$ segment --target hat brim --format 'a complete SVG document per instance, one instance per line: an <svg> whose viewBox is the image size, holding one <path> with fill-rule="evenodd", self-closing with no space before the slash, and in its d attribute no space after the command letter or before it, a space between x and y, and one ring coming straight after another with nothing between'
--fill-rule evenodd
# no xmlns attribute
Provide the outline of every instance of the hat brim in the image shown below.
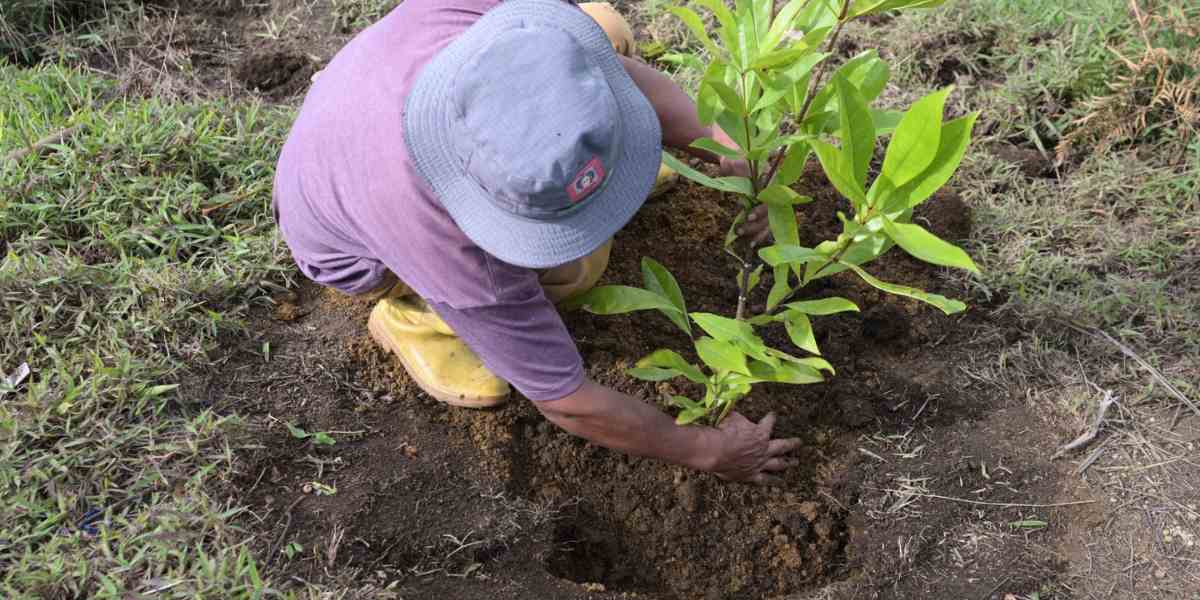
<svg viewBox="0 0 1200 600"><path fill-rule="evenodd" d="M482 249L507 263L529 268L549 268L586 256L608 240L632 218L652 190L661 160L661 130L656 112L627 73L602 28L581 10L560 0L519 0L506 2L488 12L438 54L422 70L406 101L403 119L407 147L416 168L460 229ZM497 33L515 25L533 22L545 23L570 33L589 55L588 60L601 70L613 93L621 120L617 125L620 147L604 184L577 210L555 220L537 220L516 215L495 205L484 190L467 174L448 137L453 132L451 90L458 69Z"/></svg>

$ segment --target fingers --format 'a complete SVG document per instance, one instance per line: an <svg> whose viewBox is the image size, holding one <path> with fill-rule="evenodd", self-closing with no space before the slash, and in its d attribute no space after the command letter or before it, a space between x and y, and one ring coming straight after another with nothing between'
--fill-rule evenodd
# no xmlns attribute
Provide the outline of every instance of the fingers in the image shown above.
<svg viewBox="0 0 1200 600"><path fill-rule="evenodd" d="M770 412L758 422L757 427L759 431L765 433L767 439L769 439L774 426L776 422L776 416L774 412Z"/></svg>
<svg viewBox="0 0 1200 600"><path fill-rule="evenodd" d="M750 482L758 485L769 486L780 486L783 484L783 480L778 477L768 474L764 472L760 472L751 479Z"/></svg>
<svg viewBox="0 0 1200 600"><path fill-rule="evenodd" d="M797 438L789 438L785 439L778 439L770 440L767 447L767 456L772 457L778 457L792 452L798 449L801 444L801 440Z"/></svg>
<svg viewBox="0 0 1200 600"><path fill-rule="evenodd" d="M757 246L764 245L769 240L771 236L771 232L769 228L764 228L752 241L752 245Z"/></svg>
<svg viewBox="0 0 1200 600"><path fill-rule="evenodd" d="M799 461L797 459L776 457L768 460L762 467L762 471L771 471L773 472L782 471L798 465Z"/></svg>

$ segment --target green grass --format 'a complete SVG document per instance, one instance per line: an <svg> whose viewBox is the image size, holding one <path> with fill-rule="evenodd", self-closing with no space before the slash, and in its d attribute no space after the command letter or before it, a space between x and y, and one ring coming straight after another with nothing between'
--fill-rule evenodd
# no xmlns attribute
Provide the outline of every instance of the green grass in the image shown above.
<svg viewBox="0 0 1200 600"><path fill-rule="evenodd" d="M0 58L7 58L25 63L31 63L40 59L43 53L40 44L52 35L69 31L82 22L103 14L126 0L5 0L0 6Z"/></svg>
<svg viewBox="0 0 1200 600"><path fill-rule="evenodd" d="M4 598L60 597L121 598L170 586L172 597L207 598L259 597L268 590L247 547L248 537L232 523L239 510L208 494L232 466L238 418L214 413L177 385L185 372L203 370L219 336L240 332L246 307L283 282L290 272L285 250L276 237L269 210L272 164L290 118L286 111L226 102L165 105L154 100L101 102L107 84L66 68L47 66L32 71L0 66L0 89L20 92L0 95L0 154L68 124L83 126L80 134L49 153L4 166L0 181L0 346L0 370L8 372L27 361L34 373L20 390L4 390L0 410L0 594Z"/></svg>
<svg viewBox="0 0 1200 600"><path fill-rule="evenodd" d="M938 10L907 12L884 26L858 27L850 34L866 48L880 44L895 66L890 98L897 105L948 82L939 80L939 68L948 63L958 87L952 99L953 111L982 110L979 127L963 167L951 184L973 208L976 228L970 248L985 273L973 282L987 293L1007 295L1009 312L1025 319L1058 318L1105 329L1153 356L1184 385L1200 371L1200 274L1195 270L1200 244L1200 142L1194 138L1182 154L1173 136L1148 134L1104 152L1090 152L1085 144L1052 178L1029 177L991 150L997 145L1016 144L1042 153L1049 166L1059 138L1071 131L1072 121L1083 114L1084 100L1107 92L1109 84L1123 69L1108 47L1138 50L1142 42L1123 0L1003 0L958 0ZM1188 49L1186 39L1176 50Z"/></svg>

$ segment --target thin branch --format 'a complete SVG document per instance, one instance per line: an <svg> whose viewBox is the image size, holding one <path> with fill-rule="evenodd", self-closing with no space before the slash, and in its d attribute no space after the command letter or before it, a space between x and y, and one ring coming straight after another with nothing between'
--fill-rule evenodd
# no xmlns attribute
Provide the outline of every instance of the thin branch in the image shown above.
<svg viewBox="0 0 1200 600"><path fill-rule="evenodd" d="M291 527L293 520L293 512L297 505L301 503L307 496L302 495L291 503L286 510L286 521L284 527L275 541L272 545L268 553L266 564L270 565L274 560L280 549L281 545L285 539Z"/></svg>
<svg viewBox="0 0 1200 600"><path fill-rule="evenodd" d="M885 489L884 491L895 494L944 500L976 505L1003 507L1044 508L1072 506L1096 503L1099 500L1086 500L1055 503L1035 504L1037 503L1008 503L990 502L944 496L935 494L918 493L892 489Z"/></svg>

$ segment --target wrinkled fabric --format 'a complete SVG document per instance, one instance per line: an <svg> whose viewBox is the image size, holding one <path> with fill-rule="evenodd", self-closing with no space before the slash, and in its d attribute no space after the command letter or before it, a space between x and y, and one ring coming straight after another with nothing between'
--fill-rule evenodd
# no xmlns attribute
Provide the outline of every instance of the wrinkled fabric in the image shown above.
<svg viewBox="0 0 1200 600"><path fill-rule="evenodd" d="M448 215L414 167L404 143L401 113L406 95L422 66L498 1L494 0L407 0L378 23L359 34L331 60L307 96L280 157L275 181L274 204L277 222L300 270L315 282L355 295L381 286L390 270L424 299L455 330L492 372L532 400L555 400L576 391L584 379L581 357L552 302L546 297L536 271L501 262L471 242Z"/></svg>

